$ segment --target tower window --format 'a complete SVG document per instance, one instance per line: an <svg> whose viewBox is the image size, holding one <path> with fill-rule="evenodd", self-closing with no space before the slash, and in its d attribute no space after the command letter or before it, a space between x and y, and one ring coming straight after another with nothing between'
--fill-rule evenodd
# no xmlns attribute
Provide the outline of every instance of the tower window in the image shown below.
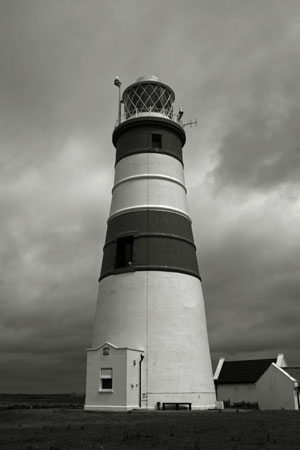
<svg viewBox="0 0 300 450"><path fill-rule="evenodd" d="M116 256L115 265L115 269L127 267L130 267L132 263L133 255L133 244L134 240L133 236L126 236L128 237L124 237L117 239Z"/></svg>
<svg viewBox="0 0 300 450"><path fill-rule="evenodd" d="M107 390L112 390L112 369L110 368L102 368L100 372L100 390L104 391Z"/></svg>
<svg viewBox="0 0 300 450"><path fill-rule="evenodd" d="M152 148L162 148L162 136L158 134L152 134Z"/></svg>

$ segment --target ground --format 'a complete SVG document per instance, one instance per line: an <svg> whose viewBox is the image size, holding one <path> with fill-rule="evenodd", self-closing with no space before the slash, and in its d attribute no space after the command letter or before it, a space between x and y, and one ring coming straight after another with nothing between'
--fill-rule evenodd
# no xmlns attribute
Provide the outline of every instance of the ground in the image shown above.
<svg viewBox="0 0 300 450"><path fill-rule="evenodd" d="M299 449L300 435L300 413L296 411L278 411L272 412L227 410L222 412L212 411L208 412L186 411L160 411L148 412L134 411L130 413L105 413L85 412L80 408L4 409L0 410L0 450L69 450L77 449L86 450L91 449L95 450L130 449L134 450L163 449L233 450L254 450L259 449L290 450Z"/></svg>

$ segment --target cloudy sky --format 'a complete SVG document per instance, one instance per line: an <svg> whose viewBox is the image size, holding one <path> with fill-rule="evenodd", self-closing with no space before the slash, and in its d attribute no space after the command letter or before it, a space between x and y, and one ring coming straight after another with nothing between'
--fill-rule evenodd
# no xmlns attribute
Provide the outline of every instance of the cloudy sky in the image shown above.
<svg viewBox="0 0 300 450"><path fill-rule="evenodd" d="M114 152L111 136L117 115L117 90L113 85L114 76L119 74L124 87L143 74L154 73L176 91L176 107L183 107L186 120L197 118L199 127L187 128L187 143L184 151L186 184L206 304L210 343L214 367L220 355L229 358L271 357L283 351L290 365L300 365L300 223L300 125L299 80L300 4L298 0L163 0L0 0L0 231L0 353L0 392L84 392L86 349L91 343L99 274L113 179Z"/></svg>

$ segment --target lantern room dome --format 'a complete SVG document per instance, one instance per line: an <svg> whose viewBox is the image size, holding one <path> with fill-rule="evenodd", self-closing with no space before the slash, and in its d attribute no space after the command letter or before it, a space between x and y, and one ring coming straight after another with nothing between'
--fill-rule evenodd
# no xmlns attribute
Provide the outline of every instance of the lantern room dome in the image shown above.
<svg viewBox="0 0 300 450"><path fill-rule="evenodd" d="M124 110L125 120L142 116L156 116L174 120L173 104L175 99L174 91L167 85L161 82L157 76L153 75L145 75L138 78L136 82L127 87L123 92L122 101L124 105Z"/></svg>
<svg viewBox="0 0 300 450"><path fill-rule="evenodd" d="M151 81L157 81L155 82L159 81L159 78L156 76L152 74L153 75L144 75L140 77L136 80L136 82Z"/></svg>

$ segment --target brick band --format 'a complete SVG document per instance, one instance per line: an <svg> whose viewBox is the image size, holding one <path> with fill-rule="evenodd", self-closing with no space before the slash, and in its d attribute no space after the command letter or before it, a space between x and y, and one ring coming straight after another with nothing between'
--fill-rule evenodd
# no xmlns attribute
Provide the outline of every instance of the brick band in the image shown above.
<svg viewBox="0 0 300 450"><path fill-rule="evenodd" d="M113 143L116 148L116 163L124 157L139 153L161 153L166 154L177 159L182 163L182 148L185 142L185 132L179 125L167 119L151 117L146 117L128 120L117 127L113 134Z"/></svg>
<svg viewBox="0 0 300 450"><path fill-rule="evenodd" d="M146 210L144 211L137 211L114 217L109 223L108 226L101 270L100 279L110 275L122 272L140 270L157 270L187 273L198 278L200 278L193 235L190 221L178 214L164 211L156 211Z"/></svg>

